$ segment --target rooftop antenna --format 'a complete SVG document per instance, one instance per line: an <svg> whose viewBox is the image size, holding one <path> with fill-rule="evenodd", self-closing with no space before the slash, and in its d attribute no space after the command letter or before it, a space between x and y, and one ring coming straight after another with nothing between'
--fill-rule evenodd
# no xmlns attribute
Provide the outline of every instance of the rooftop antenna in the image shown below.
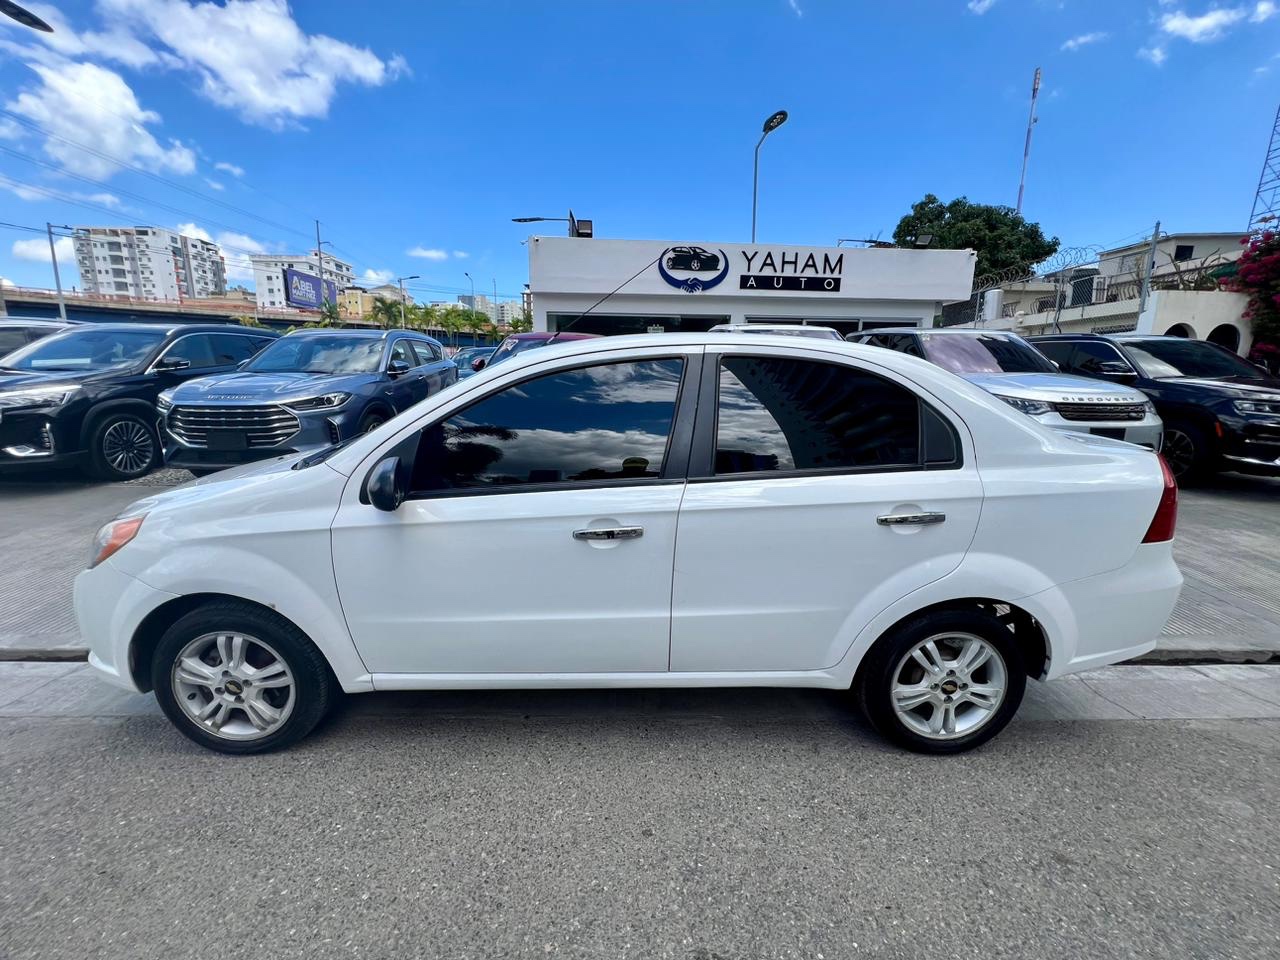
<svg viewBox="0 0 1280 960"><path fill-rule="evenodd" d="M1027 126L1021 175L1018 192L1016 210L1021 215L1025 186L1026 173L1029 159L1033 128L1038 119L1036 115L1036 108L1042 77L1041 69L1037 66L1034 76L1031 96L1029 117Z"/></svg>

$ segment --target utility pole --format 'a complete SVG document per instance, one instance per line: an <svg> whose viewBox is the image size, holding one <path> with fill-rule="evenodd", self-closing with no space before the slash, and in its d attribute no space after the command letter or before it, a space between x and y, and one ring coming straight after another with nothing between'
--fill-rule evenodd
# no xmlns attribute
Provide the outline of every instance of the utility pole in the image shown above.
<svg viewBox="0 0 1280 960"><path fill-rule="evenodd" d="M1143 270L1139 301L1139 316L1145 311L1150 289L1151 275L1153 271L1156 252L1159 240L1161 223L1157 221L1154 227L1145 261L1142 265Z"/></svg>
<svg viewBox="0 0 1280 960"><path fill-rule="evenodd" d="M65 323L67 319L65 301L61 283L55 243L53 237L53 225L47 221L46 226L56 288L60 319Z"/></svg>
<svg viewBox="0 0 1280 960"><path fill-rule="evenodd" d="M324 273L322 244L320 232L320 221L315 219L316 237L316 248L318 273L321 284L322 299L323 297L323 287Z"/></svg>
<svg viewBox="0 0 1280 960"><path fill-rule="evenodd" d="M1021 214L1024 193L1026 174L1032 137L1033 126L1037 122L1036 107L1042 77L1041 70L1038 66L1034 75L1029 118L1027 127L1022 168L1018 192L1016 211Z"/></svg>
<svg viewBox="0 0 1280 960"><path fill-rule="evenodd" d="M492 278L494 296L493 305L493 322L496 327L499 322L498 297L496 282L496 278Z"/></svg>

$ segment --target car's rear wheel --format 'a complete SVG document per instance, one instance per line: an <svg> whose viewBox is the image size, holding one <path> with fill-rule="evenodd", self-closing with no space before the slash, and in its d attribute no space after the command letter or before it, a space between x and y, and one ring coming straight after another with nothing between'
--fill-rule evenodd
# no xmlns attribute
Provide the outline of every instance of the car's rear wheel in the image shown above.
<svg viewBox="0 0 1280 960"><path fill-rule="evenodd" d="M88 448L90 473L99 480L122 481L137 478L145 474L157 463L160 447L155 429L142 415L130 412L107 413L95 423L90 433Z"/></svg>
<svg viewBox="0 0 1280 960"><path fill-rule="evenodd" d="M860 671L857 694L868 719L879 732L896 743L914 751L939 754L960 753L993 738L1014 717L1025 691L1026 676L1023 656L1011 631L995 617L981 611L943 611L922 615L881 638L868 653L864 668Z"/></svg>
<svg viewBox="0 0 1280 960"><path fill-rule="evenodd" d="M1166 425L1161 451L1176 480L1183 482L1201 477L1208 472L1210 456L1208 441L1204 433L1192 425L1175 423Z"/></svg>
<svg viewBox="0 0 1280 960"><path fill-rule="evenodd" d="M161 708L182 733L200 745L216 751L234 754L258 753L291 745L309 733L328 711L335 693L334 679L322 654L304 634L282 618L249 604L233 601L214 601L184 615L167 630L157 646L151 665L153 688Z"/></svg>

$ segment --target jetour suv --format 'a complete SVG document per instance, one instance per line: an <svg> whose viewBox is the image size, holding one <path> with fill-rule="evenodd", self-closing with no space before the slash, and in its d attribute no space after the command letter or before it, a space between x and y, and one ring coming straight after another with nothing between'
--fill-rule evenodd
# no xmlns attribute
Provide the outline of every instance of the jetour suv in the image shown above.
<svg viewBox="0 0 1280 960"><path fill-rule="evenodd" d="M1182 584L1172 553L1177 489L1158 455L1127 443L1052 431L941 368L889 351L803 338L671 333L587 340L513 358L429 399L343 447L240 468L138 501L98 532L91 568L77 577L74 606L93 666L103 677L132 691L152 691L177 729L200 744L226 753L250 753L290 744L314 728L342 691L506 688L792 686L850 690L877 730L913 750L950 754L983 743L1013 718L1029 678L1053 679L1152 650ZM520 572L497 591L482 573L497 562Z"/></svg>
<svg viewBox="0 0 1280 960"><path fill-rule="evenodd" d="M98 479L119 481L139 477L159 463L161 445L156 430L156 403L159 392L195 377L233 369L279 335L270 331L229 324L216 325L112 324L87 323L49 336L0 358L0 467L18 468L57 465L80 465Z"/></svg>
<svg viewBox="0 0 1280 960"><path fill-rule="evenodd" d="M1013 333L965 328L914 330L891 328L852 334L847 338L924 358L966 379L1047 426L1057 430L1103 436L1145 446L1153 450L1161 450L1163 426L1155 407L1142 392L1127 386L1101 383L1065 374L1025 340Z"/></svg>
<svg viewBox="0 0 1280 960"><path fill-rule="evenodd" d="M239 370L186 383L161 395L158 401L164 437L166 463L201 473L286 454L312 452L374 429L398 413L455 382L457 365L445 358L441 343L415 331L349 330L321 328L296 331L279 339Z"/></svg>
<svg viewBox="0 0 1280 960"><path fill-rule="evenodd" d="M1179 480L1193 480L1221 470L1280 476L1280 379L1217 344L1177 337L1133 334L1108 336L1069 334L1031 338L1033 343L1065 371L1081 376L1114 382L1141 389L1154 403L1166 426L1164 454Z"/></svg>

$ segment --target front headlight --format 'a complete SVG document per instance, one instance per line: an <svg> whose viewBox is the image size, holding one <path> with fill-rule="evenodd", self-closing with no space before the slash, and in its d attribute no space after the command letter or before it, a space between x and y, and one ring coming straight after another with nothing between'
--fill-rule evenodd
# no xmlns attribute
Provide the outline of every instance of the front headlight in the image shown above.
<svg viewBox="0 0 1280 960"><path fill-rule="evenodd" d="M146 514L123 519L116 519L109 522L99 529L94 538L89 568L92 569L107 559L135 538L146 516Z"/></svg>
<svg viewBox="0 0 1280 960"><path fill-rule="evenodd" d="M0 408L33 407L51 407L58 406L66 402L81 389L76 385L60 385L52 386L21 388L0 392Z"/></svg>
<svg viewBox="0 0 1280 960"><path fill-rule="evenodd" d="M328 394L294 400L283 401L285 406L296 411L306 411L322 409L333 409L341 406L350 399L351 394L343 392L336 392Z"/></svg>
<svg viewBox="0 0 1280 960"><path fill-rule="evenodd" d="M1232 403L1237 413L1246 414L1259 414L1280 415L1280 397L1275 400L1237 400Z"/></svg>
<svg viewBox="0 0 1280 960"><path fill-rule="evenodd" d="M1052 412L1052 407L1048 402L994 394L1000 399L1021 412L1031 416L1043 415Z"/></svg>
<svg viewBox="0 0 1280 960"><path fill-rule="evenodd" d="M1144 414L1149 417L1157 415L1155 404L1152 401L1148 400L1143 403Z"/></svg>
<svg viewBox="0 0 1280 960"><path fill-rule="evenodd" d="M157 410L163 415L168 413L174 405L171 395L167 391L158 395L156 402Z"/></svg>

